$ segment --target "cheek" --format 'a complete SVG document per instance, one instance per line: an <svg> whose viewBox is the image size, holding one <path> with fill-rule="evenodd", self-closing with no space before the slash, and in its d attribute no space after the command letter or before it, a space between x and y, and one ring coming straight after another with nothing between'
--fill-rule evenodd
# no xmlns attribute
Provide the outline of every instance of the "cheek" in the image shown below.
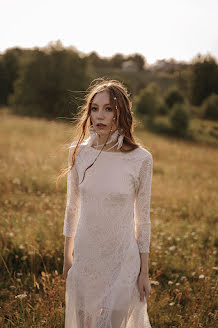
<svg viewBox="0 0 218 328"><path fill-rule="evenodd" d="M90 117L91 120L95 120L95 116L96 116L94 112L91 112Z"/></svg>
<svg viewBox="0 0 218 328"><path fill-rule="evenodd" d="M115 116L113 112L109 112L106 114L108 114L107 118L109 119L107 120L112 122L114 117Z"/></svg>

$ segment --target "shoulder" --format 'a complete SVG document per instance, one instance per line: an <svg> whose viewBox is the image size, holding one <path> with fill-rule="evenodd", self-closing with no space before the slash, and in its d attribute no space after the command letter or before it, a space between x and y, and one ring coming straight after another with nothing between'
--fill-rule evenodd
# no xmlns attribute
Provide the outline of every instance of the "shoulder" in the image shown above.
<svg viewBox="0 0 218 328"><path fill-rule="evenodd" d="M75 158L75 162L76 166L78 163L78 165L85 160L84 157L84 151L86 147L85 148L85 143L82 142L79 146L76 153ZM71 158L74 151L77 145L78 141L76 140L75 142L74 140L68 148L69 150L69 158Z"/></svg>
<svg viewBox="0 0 218 328"><path fill-rule="evenodd" d="M142 161L151 161L151 162L153 161L153 157L150 151L149 151L145 148L141 146L137 148L134 151L136 155L137 159L141 160Z"/></svg>
<svg viewBox="0 0 218 328"><path fill-rule="evenodd" d="M72 155L76 147L77 143L77 141L73 141L68 148L68 162L71 163L72 161ZM81 148L79 148L76 154L75 161L75 163L77 163L79 158L79 155L81 151Z"/></svg>
<svg viewBox="0 0 218 328"><path fill-rule="evenodd" d="M71 152L75 149L78 142L79 141L73 141L69 147L68 147L70 152ZM85 146L84 143L81 143L79 146L78 152L76 153L79 153L84 147Z"/></svg>

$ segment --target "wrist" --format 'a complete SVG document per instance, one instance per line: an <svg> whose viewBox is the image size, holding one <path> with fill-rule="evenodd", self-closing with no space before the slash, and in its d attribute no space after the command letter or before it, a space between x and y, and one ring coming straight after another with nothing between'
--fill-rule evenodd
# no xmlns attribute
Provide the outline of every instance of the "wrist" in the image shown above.
<svg viewBox="0 0 218 328"><path fill-rule="evenodd" d="M140 274L142 274L144 276L148 277L149 275L148 271L146 270L140 270Z"/></svg>

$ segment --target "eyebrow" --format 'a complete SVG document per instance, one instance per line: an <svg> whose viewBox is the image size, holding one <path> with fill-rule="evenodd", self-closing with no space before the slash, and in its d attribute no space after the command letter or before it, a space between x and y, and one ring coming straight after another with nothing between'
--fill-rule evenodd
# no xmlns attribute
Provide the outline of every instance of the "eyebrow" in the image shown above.
<svg viewBox="0 0 218 328"><path fill-rule="evenodd" d="M109 106L107 105L112 106L110 104L106 104L103 106ZM92 103L92 105L97 105L98 106L96 103Z"/></svg>

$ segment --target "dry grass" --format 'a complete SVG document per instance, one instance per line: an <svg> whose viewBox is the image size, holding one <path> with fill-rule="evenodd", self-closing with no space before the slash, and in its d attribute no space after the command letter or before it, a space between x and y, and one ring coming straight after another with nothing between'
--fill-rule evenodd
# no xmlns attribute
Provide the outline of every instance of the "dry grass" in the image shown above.
<svg viewBox="0 0 218 328"><path fill-rule="evenodd" d="M73 133L71 125L36 119L20 118L12 115L7 111L1 111L0 116L1 121L0 140L1 217L0 224L1 265L0 296L0 327L64 327L64 297L65 283L61 276L63 257L63 237L62 232L66 195L66 179L62 180L58 192L55 188L55 179L60 169L67 166L67 146ZM151 209L152 231L150 261L150 275L152 286L152 293L148 302L148 311L152 327L158 328L173 327L193 328L202 327L215 327L216 316L215 309L217 263L215 263L217 241L215 236L218 205L217 198L218 185L217 174L218 152L215 148L157 136L142 130L139 127L135 134L153 154L154 164Z"/></svg>

